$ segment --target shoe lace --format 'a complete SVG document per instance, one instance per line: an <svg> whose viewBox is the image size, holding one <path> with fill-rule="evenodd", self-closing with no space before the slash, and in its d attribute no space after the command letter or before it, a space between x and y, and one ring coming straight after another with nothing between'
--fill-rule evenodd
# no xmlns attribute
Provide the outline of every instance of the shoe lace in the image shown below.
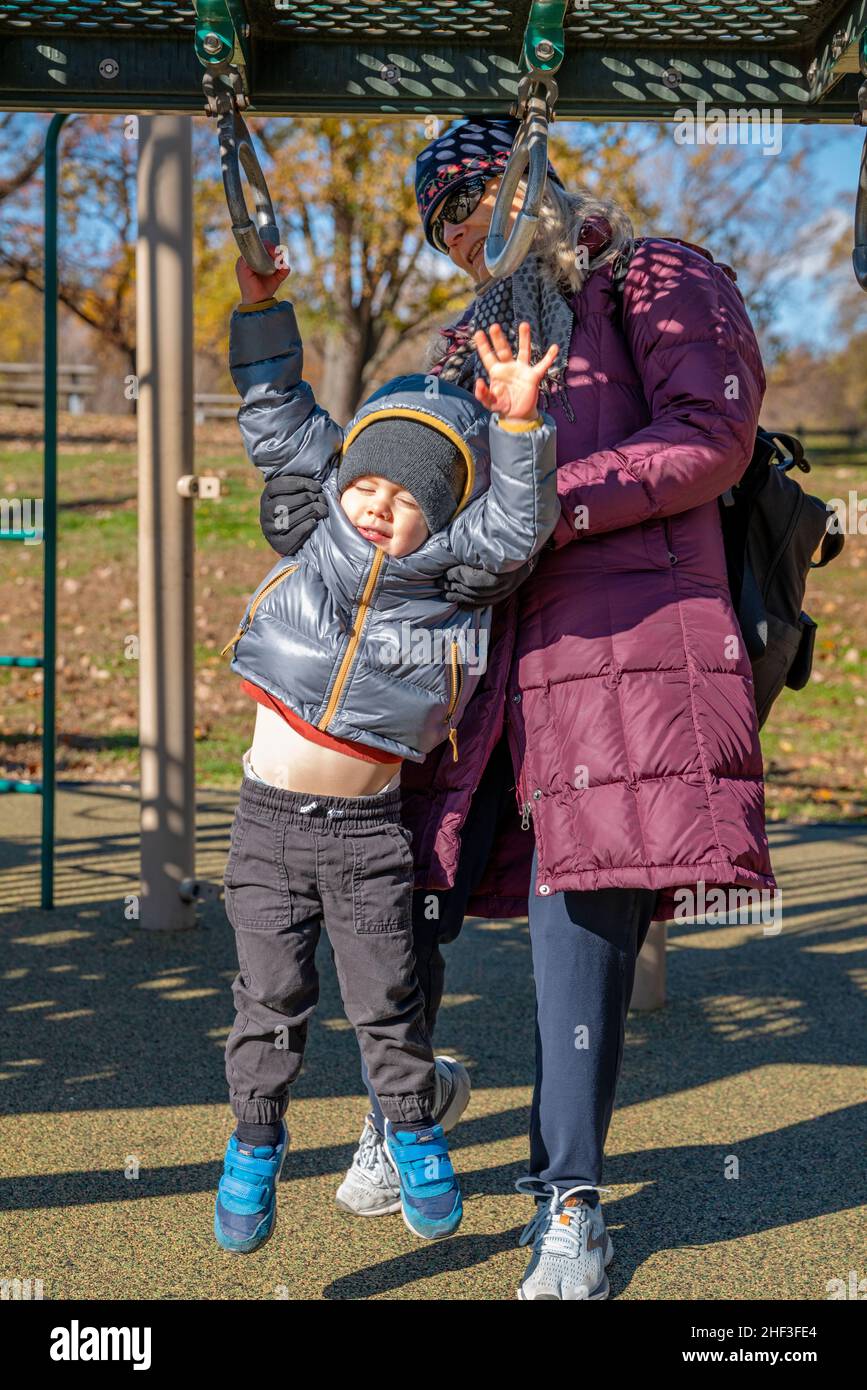
<svg viewBox="0 0 867 1390"><path fill-rule="evenodd" d="M383 1153L384 1147L383 1140L368 1116L361 1136L355 1158L356 1167L368 1171L374 1171L383 1164Z"/></svg>
<svg viewBox="0 0 867 1390"><path fill-rule="evenodd" d="M610 1188L600 1188L587 1184L580 1184L561 1192L553 1185L534 1178L521 1178L516 1181L516 1190L538 1197L547 1196L548 1200L539 1202L535 1213L524 1229L519 1239L519 1245L524 1246L532 1241L534 1249L540 1253L554 1253L577 1257L581 1252L584 1228L589 1218L589 1209L583 1199L572 1200L577 1193L585 1191L610 1191Z"/></svg>

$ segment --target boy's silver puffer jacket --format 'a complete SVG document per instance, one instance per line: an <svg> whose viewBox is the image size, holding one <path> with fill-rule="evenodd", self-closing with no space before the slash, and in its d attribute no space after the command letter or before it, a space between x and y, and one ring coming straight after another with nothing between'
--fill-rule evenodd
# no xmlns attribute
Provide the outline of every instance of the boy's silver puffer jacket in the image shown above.
<svg viewBox="0 0 867 1390"><path fill-rule="evenodd" d="M253 595L234 638L232 669L282 701L301 718L336 737L357 741L417 761L448 736L457 755L456 726L484 668L491 610L466 610L445 601L441 579L447 567L464 562L497 573L519 567L545 544L559 517L555 471L555 425L547 415L539 428L515 434L499 427L494 417L464 390L431 377L405 376L388 383L365 402L345 432L314 400L310 386L302 380L302 348L293 307L287 301L231 316L230 368L244 402L238 416L248 455L268 480L279 473L306 476L322 481L328 513L294 557L279 560ZM343 448L370 421L384 415L414 418L443 431L461 449L468 466L468 484L451 525L405 557L393 558L361 536L342 510L336 488L336 466Z"/></svg>

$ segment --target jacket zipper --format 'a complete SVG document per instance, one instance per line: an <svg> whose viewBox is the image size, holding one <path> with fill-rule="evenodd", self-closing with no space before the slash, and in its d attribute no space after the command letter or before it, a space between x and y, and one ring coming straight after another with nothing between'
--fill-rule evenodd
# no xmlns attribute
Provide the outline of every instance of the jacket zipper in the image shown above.
<svg viewBox="0 0 867 1390"><path fill-rule="evenodd" d="M532 806L529 799L523 799L527 797L526 786L526 778L523 772L518 782L518 789L520 800L521 819L520 826L523 831L530 829L530 822Z"/></svg>
<svg viewBox="0 0 867 1390"><path fill-rule="evenodd" d="M333 716L338 703L351 666L357 652L364 624L368 615L370 601L384 557L384 551L377 549L356 613L352 634L341 662L335 682L324 713L316 727L325 731Z"/></svg>
<svg viewBox="0 0 867 1390"><path fill-rule="evenodd" d="M299 564L294 564L283 570L264 587L252 602L245 620L241 623L233 636L220 653L221 657L234 647L248 629L260 604L267 595L280 583L299 568Z"/></svg>
<svg viewBox="0 0 867 1390"><path fill-rule="evenodd" d="M458 761L458 753L457 732L452 720L456 708L463 688L463 671L459 661L459 650L457 641L452 641L451 646L450 675L452 693L446 716L446 720L449 730L448 739L452 746L453 754L453 761Z"/></svg>
<svg viewBox="0 0 867 1390"><path fill-rule="evenodd" d="M664 533L666 538L669 562L672 565L677 563L677 557L672 550L672 535L670 518L663 518Z"/></svg>

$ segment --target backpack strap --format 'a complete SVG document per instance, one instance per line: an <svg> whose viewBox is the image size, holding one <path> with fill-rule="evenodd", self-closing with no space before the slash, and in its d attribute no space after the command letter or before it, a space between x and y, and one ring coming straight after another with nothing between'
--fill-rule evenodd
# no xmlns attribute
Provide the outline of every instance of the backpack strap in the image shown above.
<svg viewBox="0 0 867 1390"><path fill-rule="evenodd" d="M784 471L789 471L792 467L796 467L801 471L806 473L811 471L811 466L805 455L804 448L801 442L797 437L781 431L760 431L774 443L774 451L780 461L780 465ZM787 457L776 445L776 441L781 442L789 452Z"/></svg>
<svg viewBox="0 0 867 1390"><path fill-rule="evenodd" d="M820 551L820 559L816 561L811 561L810 568L814 569L823 568L840 554L844 545L844 536L840 531L830 532L826 530L823 536Z"/></svg>

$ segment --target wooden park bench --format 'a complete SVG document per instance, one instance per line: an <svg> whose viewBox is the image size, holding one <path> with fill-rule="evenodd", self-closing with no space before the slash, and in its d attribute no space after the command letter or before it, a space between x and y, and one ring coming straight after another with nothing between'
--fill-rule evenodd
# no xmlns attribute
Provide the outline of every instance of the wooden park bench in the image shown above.
<svg viewBox="0 0 867 1390"><path fill-rule="evenodd" d="M42 409L44 394L43 367L41 363L0 363L0 406L7 405ZM95 392L97 367L87 365L59 365L57 376L58 405L74 414L84 413L86 398Z"/></svg>

